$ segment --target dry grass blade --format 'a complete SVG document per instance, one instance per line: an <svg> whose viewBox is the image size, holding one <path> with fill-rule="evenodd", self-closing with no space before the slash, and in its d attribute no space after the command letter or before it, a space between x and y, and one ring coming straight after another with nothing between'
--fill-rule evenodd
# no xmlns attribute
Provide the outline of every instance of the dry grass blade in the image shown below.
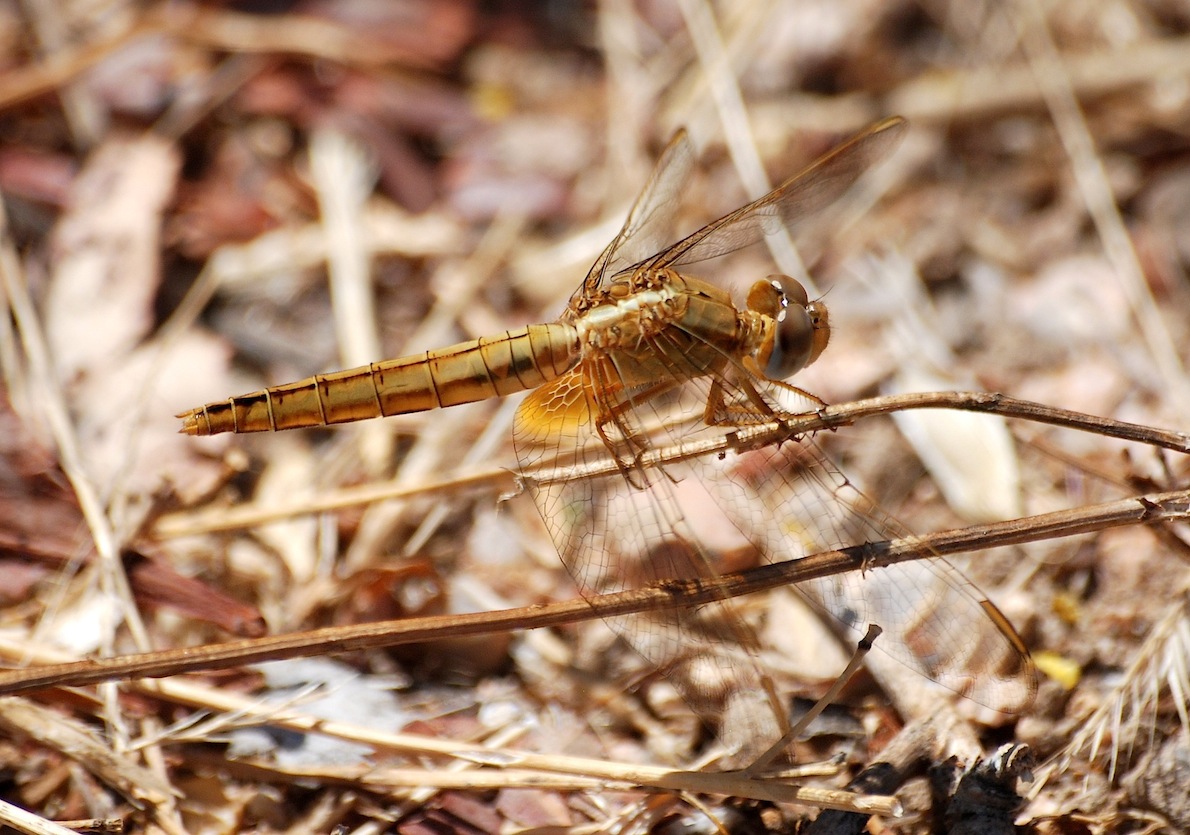
<svg viewBox="0 0 1190 835"><path fill-rule="evenodd" d="M771 190L771 184L762 164L750 127L750 122L737 81L734 77L713 13L705 0L683 0L679 5L691 36L711 92L731 157L750 197L757 198ZM813 297L818 292L789 234L783 231L765 239L776 264L785 272L800 280Z"/></svg>
<svg viewBox="0 0 1190 835"><path fill-rule="evenodd" d="M860 797L850 793L788 785L738 775L680 771L672 768L623 763L577 757L540 754L506 748L490 748L481 744L458 742L423 735L382 732L345 721L322 719L287 706L281 706L225 690L173 679L158 682L140 681L132 684L137 690L181 704L232 714L239 723L254 721L303 733L318 733L403 753L453 758L489 768L531 769L550 773L586 776L600 781L661 790L719 794L790 803L799 803L879 814L896 814L898 806L896 799L876 796ZM6 645L4 651L25 651L30 648ZM53 653L36 651L46 659Z"/></svg>
<svg viewBox="0 0 1190 835"><path fill-rule="evenodd" d="M1183 591L1181 599L1158 618L1139 650L1135 660L1103 702L1085 721L1074 736L1039 774L1039 780L1031 793L1035 795L1051 780L1069 769L1081 758L1107 764L1108 778L1114 781L1121 769L1141 752L1151 748L1163 699L1170 698L1184 732L1190 733L1190 631L1190 602Z"/></svg>
<svg viewBox="0 0 1190 835"><path fill-rule="evenodd" d="M76 830L58 824L31 813L4 800L0 800L0 821L17 831L31 835L75 835Z"/></svg>
<svg viewBox="0 0 1190 835"><path fill-rule="evenodd" d="M71 422L63 393L56 385L58 378L52 363L38 316L33 306L24 277L5 269L1 279L31 371L31 379L36 385L38 406L44 413L64 471L71 483L100 558L100 581L113 603L118 602L121 616L129 626L140 647L148 648L149 640L139 613L133 602L127 579L119 559L119 545L100 497L100 491L87 472L74 427ZM114 633L102 635L103 643L110 650L114 645ZM7 239L7 226L0 226L0 238ZM5 259L4 266L15 266L15 259ZM4 223L2 206L0 206L0 224Z"/></svg>
<svg viewBox="0 0 1190 835"><path fill-rule="evenodd" d="M1087 208L1118 278L1124 284L1128 298L1167 391L1183 412L1190 409L1190 389L1182 360L1145 279L1144 272L1113 195L1102 161L1098 155L1066 70L1051 37L1039 0L1019 0L1014 4L1020 35L1069 156Z"/></svg>
<svg viewBox="0 0 1190 835"><path fill-rule="evenodd" d="M171 788L152 770L134 764L116 752L91 728L82 723L62 717L57 712L26 700L13 698L0 701L0 724L8 734L21 737L33 738L58 750L96 775L106 784L116 787L129 798L157 806L167 804Z"/></svg>
<svg viewBox="0 0 1190 835"><path fill-rule="evenodd" d="M371 281L373 269L371 252L365 246L365 236L361 229L365 203L375 184L376 167L366 156L362 148L338 131L322 130L312 136L310 155L311 175L319 197L320 212L326 236L328 274L340 359L343 367L352 367L366 363L382 353ZM368 471L378 476L393 450L393 437L385 426L374 424L360 429L360 450Z"/></svg>

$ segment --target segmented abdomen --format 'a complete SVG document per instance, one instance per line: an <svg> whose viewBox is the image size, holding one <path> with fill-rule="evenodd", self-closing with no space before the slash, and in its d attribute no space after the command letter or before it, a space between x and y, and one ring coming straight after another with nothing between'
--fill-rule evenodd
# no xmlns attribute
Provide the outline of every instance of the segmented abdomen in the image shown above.
<svg viewBox="0 0 1190 835"><path fill-rule="evenodd" d="M276 430L342 423L472 402L534 388L567 372L579 358L578 334L570 324L554 323L535 325L433 351L318 376L233 398L182 413L183 433L195 435Z"/></svg>

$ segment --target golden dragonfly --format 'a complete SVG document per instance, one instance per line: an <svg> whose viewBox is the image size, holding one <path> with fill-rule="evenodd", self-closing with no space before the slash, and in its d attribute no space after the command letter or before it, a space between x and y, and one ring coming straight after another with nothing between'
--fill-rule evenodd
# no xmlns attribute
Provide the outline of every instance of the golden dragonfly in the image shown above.
<svg viewBox="0 0 1190 835"><path fill-rule="evenodd" d="M895 117L871 125L765 195L671 244L674 215L697 155L685 131L672 138L614 240L603 250L557 321L258 391L184 412L182 432L194 435L310 427L427 410L531 390L515 413L514 444L522 472L560 555L584 596L633 588L653 580L710 576L748 559L795 560L814 552L888 537L890 525L806 436L746 452L667 460L649 453L700 438L711 438L820 409L823 402L785 381L821 355L831 335L827 308L789 276L770 276L751 285L738 305L729 286L678 271L758 242L778 229L801 230L901 141L907 122ZM938 558L798 584L801 591L853 630L876 621L889 633L876 646L943 685L1000 710L1019 710L1032 696L1033 678L1023 644L1005 619L958 570ZM702 711L717 713L732 694L756 689L750 625L725 601L712 607L623 619L618 629L647 660L672 672L684 696ZM538 481L531 475L545 466L575 476Z"/></svg>

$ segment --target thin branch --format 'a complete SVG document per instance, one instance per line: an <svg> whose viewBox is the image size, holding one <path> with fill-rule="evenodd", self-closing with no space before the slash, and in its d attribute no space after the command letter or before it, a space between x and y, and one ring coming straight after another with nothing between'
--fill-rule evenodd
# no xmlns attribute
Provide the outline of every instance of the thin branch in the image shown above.
<svg viewBox="0 0 1190 835"><path fill-rule="evenodd" d="M954 409L995 414L1074 429L1190 454L1190 433L1159 429L1048 406L995 393L977 392L936 392L896 394L829 406L820 412L751 427L713 441L660 448L641 458L641 465L651 466L701 456L756 448L824 430L833 430L864 418L909 409ZM506 493L515 490L516 476L509 468L489 468L411 487L382 484L343 488L313 499L287 504L271 504L266 507L251 504L166 514L157 521L152 533L161 539L240 529L293 517L397 498L488 490ZM521 476L542 483L611 474L610 469L591 466L581 470L574 468L532 470Z"/></svg>
<svg viewBox="0 0 1190 835"><path fill-rule="evenodd" d="M419 618L336 627L195 647L75 662L0 673L0 695L23 693L59 686L78 686L139 677L159 677L279 659L360 651L424 641L560 625L585 620L700 605L849 571L868 570L907 561L1086 533L1131 524L1147 524L1190 519L1190 490L1144 496L1008 521L854 546L708 579L663 581L629 591L552 604L489 612Z"/></svg>
<svg viewBox="0 0 1190 835"><path fill-rule="evenodd" d="M834 683L799 720L774 743L745 769L745 773L752 774L764 772L772 763L794 740L799 738L812 721L837 700L844 687L858 671L864 659L883 630L878 624L870 624L863 638L857 643L857 647L843 672L838 675Z"/></svg>

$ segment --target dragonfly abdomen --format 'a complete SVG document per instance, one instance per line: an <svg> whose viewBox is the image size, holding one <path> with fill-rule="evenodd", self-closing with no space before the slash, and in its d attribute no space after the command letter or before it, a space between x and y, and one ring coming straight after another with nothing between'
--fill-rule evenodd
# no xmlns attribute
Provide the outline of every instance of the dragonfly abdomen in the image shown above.
<svg viewBox="0 0 1190 835"><path fill-rule="evenodd" d="M207 435L229 432L244 433L326 425L428 410L502 396L539 386L562 375L579 360L579 341L574 327L563 322L531 326L429 352L322 375L236 397L182 413L184 434Z"/></svg>

